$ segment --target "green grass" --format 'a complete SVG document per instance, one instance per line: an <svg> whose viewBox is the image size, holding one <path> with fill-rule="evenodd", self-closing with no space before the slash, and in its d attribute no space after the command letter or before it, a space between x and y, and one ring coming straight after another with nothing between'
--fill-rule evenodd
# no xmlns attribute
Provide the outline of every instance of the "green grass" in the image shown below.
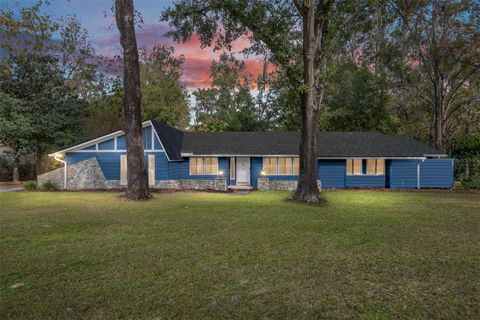
<svg viewBox="0 0 480 320"><path fill-rule="evenodd" d="M44 193L40 192L0 193L0 264L0 319L120 319L211 318L272 319L353 318L357 319L424 318L480 318L480 195L460 193L417 193L348 191L323 193L329 202L324 206L310 206L284 201L290 194L281 192L255 193L246 196L208 193L186 193L156 194L153 201L134 203L122 201L120 193ZM9 288L16 283L24 283L23 288Z"/></svg>

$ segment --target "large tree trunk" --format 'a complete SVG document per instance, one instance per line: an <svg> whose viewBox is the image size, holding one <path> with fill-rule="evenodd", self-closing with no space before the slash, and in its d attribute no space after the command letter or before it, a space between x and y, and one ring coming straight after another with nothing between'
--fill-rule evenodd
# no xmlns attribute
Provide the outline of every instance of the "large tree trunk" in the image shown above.
<svg viewBox="0 0 480 320"><path fill-rule="evenodd" d="M445 147L444 130L444 123L443 119L444 113L441 85L442 87L442 81L440 76L436 76L434 88L434 121L434 143L435 147L439 150L444 151Z"/></svg>
<svg viewBox="0 0 480 320"><path fill-rule="evenodd" d="M123 80L125 93L123 107L124 114L123 129L125 133L127 152L127 191L125 197L129 200L143 200L151 198L148 183L142 135L141 104L141 95L138 52L134 27L134 11L133 0L115 0L115 13L117 26L120 32L120 42L123 49L124 57L124 78Z"/></svg>
<svg viewBox="0 0 480 320"><path fill-rule="evenodd" d="M19 168L20 160L18 156L15 156L13 161L12 168L12 182L15 183L19 183L20 181L19 172Z"/></svg>
<svg viewBox="0 0 480 320"><path fill-rule="evenodd" d="M318 4L313 0L304 0L301 10L303 17L303 80L305 87L304 91L301 96L301 123L300 162L298 186L293 199L299 201L310 203L319 203L323 200L320 194L317 181L317 168L318 164L317 145L317 138L318 116L322 101L324 88L323 81L323 75L326 66L325 39L327 33L328 17L332 2L329 0L320 0Z"/></svg>
<svg viewBox="0 0 480 320"><path fill-rule="evenodd" d="M299 178L297 188L293 198L295 200L310 203L318 203L322 200L317 182L317 166L318 162L317 149L317 137L318 115L319 105L317 105L317 86L315 72L315 64L317 49L317 41L316 37L321 35L316 35L315 10L315 1L311 0L305 0L303 4L303 61L304 71L303 76L305 88L301 98L301 138L299 150L300 158Z"/></svg>

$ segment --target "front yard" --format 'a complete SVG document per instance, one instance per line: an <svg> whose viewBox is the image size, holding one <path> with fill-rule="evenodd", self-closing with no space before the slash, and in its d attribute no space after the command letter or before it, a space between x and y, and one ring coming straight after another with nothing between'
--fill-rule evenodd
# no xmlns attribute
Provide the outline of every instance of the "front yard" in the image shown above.
<svg viewBox="0 0 480 320"><path fill-rule="evenodd" d="M206 193L186 193L156 194L153 201L137 203L122 202L119 193L34 193L20 192L0 193L0 292L1 296L0 319L79 319L243 318L367 318L480 318L480 194L343 191L323 193L329 202L323 207L308 206L282 201L290 195L282 192L254 193L246 196Z"/></svg>

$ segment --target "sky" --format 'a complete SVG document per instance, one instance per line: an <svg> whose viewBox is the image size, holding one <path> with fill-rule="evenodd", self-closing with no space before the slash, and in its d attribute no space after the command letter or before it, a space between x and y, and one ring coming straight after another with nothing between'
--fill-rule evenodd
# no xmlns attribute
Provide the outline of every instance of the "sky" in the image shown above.
<svg viewBox="0 0 480 320"><path fill-rule="evenodd" d="M222 52L215 52L210 48L201 49L199 40L195 36L189 41L185 43L176 43L164 35L169 29L169 25L159 19L162 10L172 4L173 0L134 0L136 10L142 14L144 22L141 28L136 29L138 48L144 47L149 48L155 45L169 45L174 47L176 56L181 54L185 55L184 73L181 80L190 91L210 85L209 69L212 59L218 58ZM43 10L55 16L75 15L80 21L89 34L91 40L97 54L105 56L112 56L120 53L119 34L115 22L114 15L112 11L113 0L50 0L50 4ZM245 57L247 70L255 80L262 70L262 61L257 57ZM36 1L32 0L0 0L0 6L14 8L31 6ZM247 39L236 41L233 47L233 51L239 51L249 45Z"/></svg>

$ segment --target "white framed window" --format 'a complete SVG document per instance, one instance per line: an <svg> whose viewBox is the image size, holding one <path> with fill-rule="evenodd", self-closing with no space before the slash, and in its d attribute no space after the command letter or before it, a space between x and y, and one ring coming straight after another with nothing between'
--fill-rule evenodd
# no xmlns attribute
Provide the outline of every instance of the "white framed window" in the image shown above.
<svg viewBox="0 0 480 320"><path fill-rule="evenodd" d="M218 173L218 158L216 157L192 157L189 162L190 168L190 175L217 175Z"/></svg>
<svg viewBox="0 0 480 320"><path fill-rule="evenodd" d="M265 175L298 175L299 171L299 157L263 157L263 171Z"/></svg>
<svg viewBox="0 0 480 320"><path fill-rule="evenodd" d="M235 172L236 168L235 167L236 163L236 159L233 157L231 157L230 160L230 179L234 180L235 178Z"/></svg>
<svg viewBox="0 0 480 320"><path fill-rule="evenodd" d="M155 185L155 155L150 155L148 156L149 162L149 168L148 166L149 174L148 176L149 180L149 185Z"/></svg>
<svg viewBox="0 0 480 320"><path fill-rule="evenodd" d="M127 183L127 155L120 155L120 184L122 185L126 185Z"/></svg>
<svg viewBox="0 0 480 320"><path fill-rule="evenodd" d="M366 171L365 175L385 175L385 159L366 159ZM363 166L363 159L347 159L346 163L346 167L347 175L364 175Z"/></svg>

